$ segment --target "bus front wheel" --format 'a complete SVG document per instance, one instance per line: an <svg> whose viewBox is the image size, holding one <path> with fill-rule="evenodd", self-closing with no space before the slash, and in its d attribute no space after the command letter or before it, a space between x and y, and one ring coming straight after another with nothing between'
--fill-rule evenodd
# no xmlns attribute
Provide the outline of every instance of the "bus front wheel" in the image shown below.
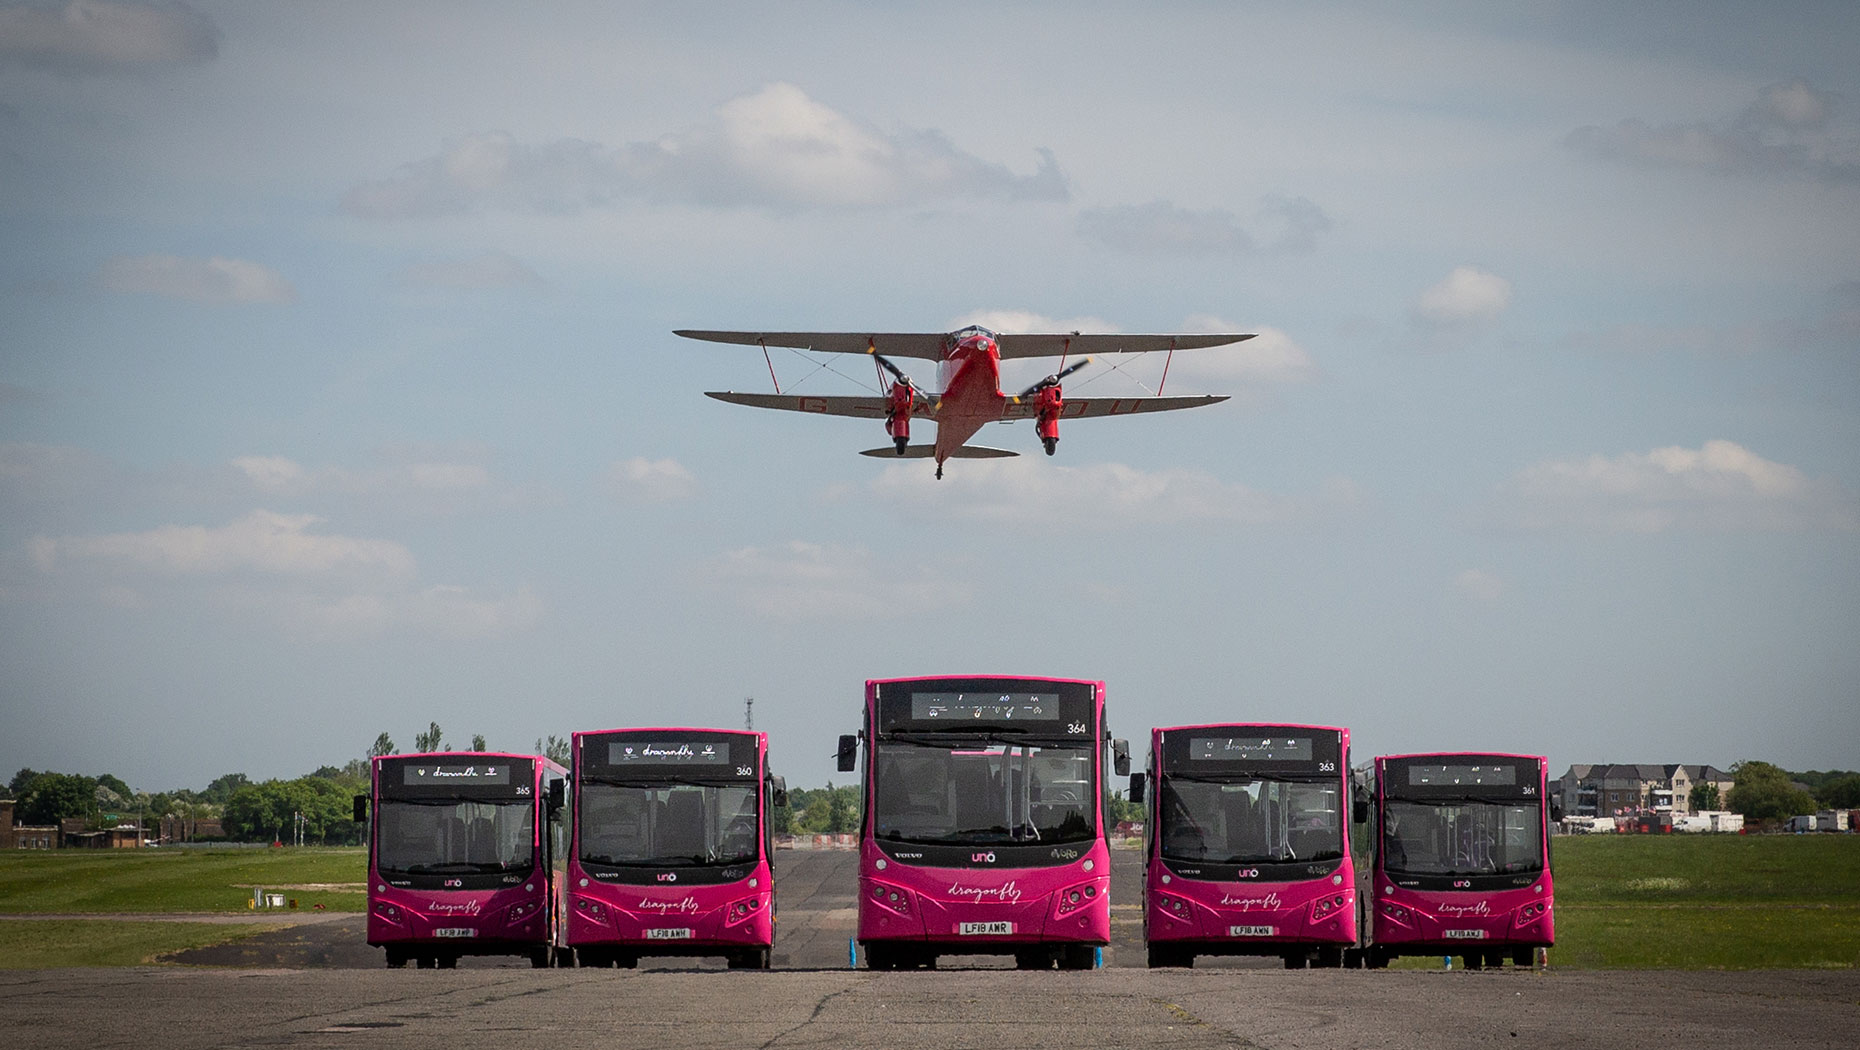
<svg viewBox="0 0 1860 1050"><path fill-rule="evenodd" d="M771 960L771 948L748 949L730 953L727 957L727 964L729 969L769 969Z"/></svg>
<svg viewBox="0 0 1860 1050"><path fill-rule="evenodd" d="M1148 965L1151 969L1170 967L1192 968L1194 964L1194 955L1191 951L1164 945L1149 945L1148 950Z"/></svg>

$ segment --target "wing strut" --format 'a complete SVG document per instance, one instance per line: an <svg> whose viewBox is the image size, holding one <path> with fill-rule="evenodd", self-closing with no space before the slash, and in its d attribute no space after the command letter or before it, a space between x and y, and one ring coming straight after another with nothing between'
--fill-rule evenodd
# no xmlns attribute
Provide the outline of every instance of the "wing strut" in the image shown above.
<svg viewBox="0 0 1860 1050"><path fill-rule="evenodd" d="M761 347L765 357L765 361L771 374L771 378L776 394L780 393L779 383L772 365L772 359L769 354L767 346L766 338L758 338L757 342Z"/></svg>
<svg viewBox="0 0 1860 1050"><path fill-rule="evenodd" d="M1176 348L1176 340L1172 336L1170 347L1165 358L1165 363L1157 390L1157 395L1161 397L1165 385L1170 362L1172 361L1173 353Z"/></svg>

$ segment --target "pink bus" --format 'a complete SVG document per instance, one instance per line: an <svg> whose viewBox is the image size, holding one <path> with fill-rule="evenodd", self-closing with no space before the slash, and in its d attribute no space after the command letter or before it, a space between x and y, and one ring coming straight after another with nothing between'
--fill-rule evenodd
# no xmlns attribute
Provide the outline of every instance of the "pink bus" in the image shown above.
<svg viewBox="0 0 1860 1050"><path fill-rule="evenodd" d="M934 968L940 955L1012 955L1019 969L1088 969L1097 965L1110 934L1110 865L1106 838L1107 767L1114 764L1104 719L1104 683L1054 678L967 676L867 681L864 731L840 739L839 770L850 773L864 743L863 800L857 940L871 969ZM1128 773L1127 746L1115 747L1117 772Z"/></svg>
<svg viewBox="0 0 1860 1050"><path fill-rule="evenodd" d="M732 969L770 967L775 906L770 808L786 804L784 784L769 772L766 734L750 731L683 728L649 728L575 733L566 898L556 940L581 966L635 967L642 956L722 956Z"/></svg>
<svg viewBox="0 0 1860 1050"><path fill-rule="evenodd" d="M1217 724L1152 729L1148 778L1132 776L1130 798L1146 803L1145 842L1144 927L1150 967L1192 966L1196 955L1282 956L1287 968L1338 967L1357 943L1357 889L1349 833L1349 731L1343 728L1280 724Z"/></svg>
<svg viewBox="0 0 1860 1050"><path fill-rule="evenodd" d="M560 806L566 770L540 756L463 752L381 756L373 759L373 792L355 797L355 819L367 820L372 800L373 818L369 842L367 944L385 948L387 965L452 968L463 955L527 955L536 968L552 964L551 933L559 898L552 872L551 840L544 825L552 804Z"/></svg>
<svg viewBox="0 0 1860 1050"><path fill-rule="evenodd" d="M1400 955L1462 956L1468 969L1502 965L1508 955L1516 965L1532 965L1536 950L1554 944L1554 896L1549 857L1548 823L1554 818L1546 798L1545 759L1540 756L1447 753L1377 757L1376 762L1376 861L1373 874L1374 902L1368 964L1379 969Z"/></svg>

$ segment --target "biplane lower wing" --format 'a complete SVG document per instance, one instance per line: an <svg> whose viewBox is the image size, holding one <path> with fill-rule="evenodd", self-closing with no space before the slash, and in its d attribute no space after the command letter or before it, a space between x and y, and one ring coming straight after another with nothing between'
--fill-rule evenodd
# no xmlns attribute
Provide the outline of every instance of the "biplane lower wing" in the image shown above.
<svg viewBox="0 0 1860 1050"><path fill-rule="evenodd" d="M918 459L934 458L937 446L929 444L906 445L901 452L894 447L889 446L861 451L860 455L878 458L895 458ZM1018 457L1018 452L981 446L963 445L950 452L947 458L962 459L989 459Z"/></svg>
<svg viewBox="0 0 1860 1050"><path fill-rule="evenodd" d="M706 392L706 396L729 403L754 407L814 414L842 416L870 419L886 419L890 412L890 399L877 396L856 396L743 393L727 391L723 392ZM916 411L930 412L930 404L920 399Z"/></svg>
<svg viewBox="0 0 1860 1050"><path fill-rule="evenodd" d="M1061 419L1097 418L1150 412L1189 409L1215 404L1229 399L1229 395L1192 395L1188 396L1157 396L1110 398L1105 397L1065 398L1059 415ZM1037 418L1040 406L1034 398L1008 399L1003 407L1001 419L1005 421Z"/></svg>

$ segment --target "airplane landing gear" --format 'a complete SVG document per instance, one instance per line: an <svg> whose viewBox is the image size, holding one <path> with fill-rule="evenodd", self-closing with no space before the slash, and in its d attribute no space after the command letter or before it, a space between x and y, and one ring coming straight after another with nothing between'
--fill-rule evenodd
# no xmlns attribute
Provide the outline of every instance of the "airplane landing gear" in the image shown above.
<svg viewBox="0 0 1860 1050"><path fill-rule="evenodd" d="M1045 451L1048 456L1056 454L1057 436L1051 437L1043 437L1042 439Z"/></svg>

